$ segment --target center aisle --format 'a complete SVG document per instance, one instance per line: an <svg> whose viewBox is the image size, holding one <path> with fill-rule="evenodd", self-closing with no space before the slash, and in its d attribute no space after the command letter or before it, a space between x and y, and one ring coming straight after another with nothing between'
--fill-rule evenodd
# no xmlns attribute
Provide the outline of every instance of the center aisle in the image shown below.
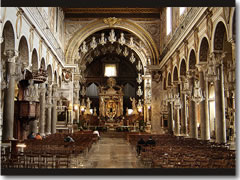
<svg viewBox="0 0 240 180"><path fill-rule="evenodd" d="M140 161L137 157L135 149L128 143L126 139L122 138L121 138L102 137L96 144L93 144L91 149L85 157L81 164L83 168L141 168L143 167Z"/></svg>

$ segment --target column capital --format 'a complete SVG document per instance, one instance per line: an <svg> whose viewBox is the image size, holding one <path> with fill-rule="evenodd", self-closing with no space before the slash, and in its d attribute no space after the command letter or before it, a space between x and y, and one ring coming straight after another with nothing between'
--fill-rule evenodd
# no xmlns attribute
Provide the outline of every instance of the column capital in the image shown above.
<svg viewBox="0 0 240 180"><path fill-rule="evenodd" d="M210 57L209 57L211 61L212 61L214 65L219 65L223 63L223 60L226 56L226 52L222 51L212 51L214 52L210 53Z"/></svg>

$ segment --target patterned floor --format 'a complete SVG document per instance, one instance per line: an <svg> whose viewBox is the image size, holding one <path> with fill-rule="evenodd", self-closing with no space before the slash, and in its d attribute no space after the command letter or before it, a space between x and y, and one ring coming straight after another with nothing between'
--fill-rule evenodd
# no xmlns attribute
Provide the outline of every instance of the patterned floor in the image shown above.
<svg viewBox="0 0 240 180"><path fill-rule="evenodd" d="M123 138L117 138L103 137L103 138L99 140L96 144L93 144L93 145L89 152L78 156L77 158L74 158L72 164L74 165L71 167L80 168L143 168L143 165L138 158L134 148Z"/></svg>

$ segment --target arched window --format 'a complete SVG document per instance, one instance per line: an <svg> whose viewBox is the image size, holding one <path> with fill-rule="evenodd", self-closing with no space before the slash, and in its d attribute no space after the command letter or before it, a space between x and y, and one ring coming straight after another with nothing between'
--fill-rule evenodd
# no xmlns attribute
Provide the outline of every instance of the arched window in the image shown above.
<svg viewBox="0 0 240 180"><path fill-rule="evenodd" d="M179 11L180 16L185 12L186 8L187 7L181 7L180 6Z"/></svg>
<svg viewBox="0 0 240 180"><path fill-rule="evenodd" d="M98 86L96 84L92 83L91 85L87 87L86 92L86 96L91 97L98 97Z"/></svg>
<svg viewBox="0 0 240 180"><path fill-rule="evenodd" d="M171 7L167 7L166 16L166 21L167 21L166 25L167 35L169 35L172 30L172 8Z"/></svg>

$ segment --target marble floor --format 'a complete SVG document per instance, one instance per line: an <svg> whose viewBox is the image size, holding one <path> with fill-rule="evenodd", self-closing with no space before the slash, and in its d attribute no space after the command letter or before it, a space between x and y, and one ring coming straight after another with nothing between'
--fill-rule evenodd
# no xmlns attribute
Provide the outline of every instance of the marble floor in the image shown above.
<svg viewBox="0 0 240 180"><path fill-rule="evenodd" d="M79 157L73 158L72 167L73 168L126 168L142 168L144 167L142 163L138 157L137 156L135 148L130 145L125 138L118 138L102 137L98 142L92 145L92 147L89 152L78 156Z"/></svg>

